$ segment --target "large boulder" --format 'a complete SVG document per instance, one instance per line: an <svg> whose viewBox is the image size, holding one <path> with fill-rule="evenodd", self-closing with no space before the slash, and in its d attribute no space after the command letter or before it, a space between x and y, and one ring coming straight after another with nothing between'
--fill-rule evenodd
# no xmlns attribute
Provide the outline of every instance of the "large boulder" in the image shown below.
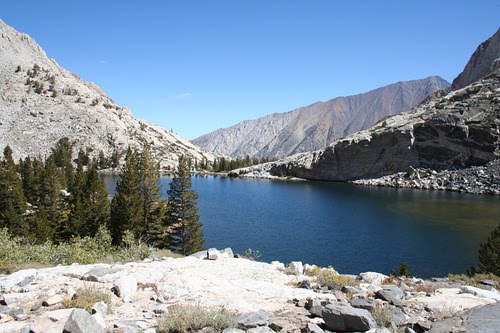
<svg viewBox="0 0 500 333"><path fill-rule="evenodd" d="M357 331L364 332L378 326L369 311L362 309L357 309L350 306L345 306L330 304L324 307L322 313L322 317L328 329L334 331L350 331L348 332Z"/></svg>
<svg viewBox="0 0 500 333"><path fill-rule="evenodd" d="M0 292L9 292L13 288L17 286L19 287L23 287L27 284L34 280L38 272L34 269L28 269L26 270L21 270L6 276L0 277Z"/></svg>
<svg viewBox="0 0 500 333"><path fill-rule="evenodd" d="M500 303L497 302L492 304L477 308L473 309L468 317L465 321L465 325L467 332L474 333L489 333L498 332L500 328Z"/></svg>
<svg viewBox="0 0 500 333"><path fill-rule="evenodd" d="M288 267L293 273L298 274L303 274L304 271L304 267L301 261L292 261L288 266Z"/></svg>
<svg viewBox="0 0 500 333"><path fill-rule="evenodd" d="M397 306L401 306L404 302L403 301L404 294L403 292L399 287L391 285L384 285L381 290L377 291L376 293L376 297L386 301L392 304Z"/></svg>
<svg viewBox="0 0 500 333"><path fill-rule="evenodd" d="M104 328L86 311L82 309L74 309L71 313L69 317L64 326L63 333L105 333L107 328Z"/></svg>
<svg viewBox="0 0 500 333"><path fill-rule="evenodd" d="M240 315L237 319L238 325L243 328L253 328L255 327L267 325L269 321L269 317L267 313L263 310L258 310L260 311L247 313Z"/></svg>
<svg viewBox="0 0 500 333"><path fill-rule="evenodd" d="M131 298L135 293L137 290L137 282L136 278L130 275L126 275L121 277L115 282L113 289L112 287L113 292L119 297L122 298L124 302L130 302Z"/></svg>
<svg viewBox="0 0 500 333"><path fill-rule="evenodd" d="M490 291L470 286L464 286L460 288L463 293L467 293L483 298L485 298L497 301L497 302L500 301L500 293L494 289Z"/></svg>
<svg viewBox="0 0 500 333"><path fill-rule="evenodd" d="M374 272L365 272L359 274L359 277L362 281L363 282L371 284L382 285L384 280L389 276L380 273Z"/></svg>

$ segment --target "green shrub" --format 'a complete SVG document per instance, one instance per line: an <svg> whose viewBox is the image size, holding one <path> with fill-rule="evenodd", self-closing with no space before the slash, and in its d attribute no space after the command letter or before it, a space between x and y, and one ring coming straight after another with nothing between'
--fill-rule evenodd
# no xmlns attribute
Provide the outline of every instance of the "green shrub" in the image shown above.
<svg viewBox="0 0 500 333"><path fill-rule="evenodd" d="M135 239L131 232L125 232L124 247L113 247L111 243L111 237L108 230L104 227L100 227L95 237L74 237L68 242L55 244L50 241L40 244L30 243L18 237L12 237L6 228L0 228L0 243L3 245L0 248L0 270L10 271L14 265L30 263L46 265L69 264L75 263L86 264L95 263L105 259L109 261L110 255L113 260L122 261L141 260L151 255L154 249L145 243Z"/></svg>
<svg viewBox="0 0 500 333"><path fill-rule="evenodd" d="M158 328L160 333L171 333L192 332L207 328L217 332L222 332L225 328L234 327L236 323L236 313L223 308L219 309L210 309L204 308L198 305L174 305L168 308L168 313L158 320Z"/></svg>

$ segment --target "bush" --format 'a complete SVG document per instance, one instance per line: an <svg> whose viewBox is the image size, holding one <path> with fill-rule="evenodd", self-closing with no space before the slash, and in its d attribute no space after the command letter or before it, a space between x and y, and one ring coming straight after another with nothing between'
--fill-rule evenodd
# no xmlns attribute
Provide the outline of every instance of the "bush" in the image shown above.
<svg viewBox="0 0 500 333"><path fill-rule="evenodd" d="M307 275L315 277L317 282L320 287L325 287L332 290L339 290L346 286L358 286L360 282L350 277L338 274L332 267L324 268L316 267L307 271Z"/></svg>
<svg viewBox="0 0 500 333"><path fill-rule="evenodd" d="M71 299L64 300L63 307L68 308L79 308L83 309L92 314L92 308L94 304L101 301L107 304L108 308L108 312L111 308L111 297L110 293L105 292L94 286L87 286L77 290L75 296Z"/></svg>
<svg viewBox="0 0 500 333"><path fill-rule="evenodd" d="M243 252L242 257L253 261L259 261L259 260L262 256L260 252L258 250L254 250L254 249L249 248Z"/></svg>
<svg viewBox="0 0 500 333"><path fill-rule="evenodd" d="M150 256L154 249L143 242L136 240L131 232L126 232L124 238L124 247L113 247L111 244L111 237L109 231L102 225L98 230L95 237L74 237L68 242L55 244L50 241L40 244L29 243L18 237L11 236L6 228L0 228L0 259L0 270L6 271L19 264L33 263L45 265L70 264L74 263L87 264L96 263L111 256L114 260L120 261L141 260Z"/></svg>
<svg viewBox="0 0 500 333"><path fill-rule="evenodd" d="M174 305L168 308L168 313L158 321L158 328L160 333L171 333L192 332L207 328L217 332L222 332L225 328L234 327L236 323L236 313L223 308L219 309L210 309L204 308L198 305Z"/></svg>

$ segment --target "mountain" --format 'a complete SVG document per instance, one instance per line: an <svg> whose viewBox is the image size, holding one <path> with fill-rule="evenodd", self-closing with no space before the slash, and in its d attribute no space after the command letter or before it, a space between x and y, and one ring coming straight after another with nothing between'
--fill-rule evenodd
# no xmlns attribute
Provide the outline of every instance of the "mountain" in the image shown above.
<svg viewBox="0 0 500 333"><path fill-rule="evenodd" d="M463 88L449 93L439 98L431 100L408 112L390 117L378 123L370 129L358 132L336 141L326 148L312 152L299 154L274 162L263 164L248 168L234 170L231 174L235 176L253 176L257 177L274 176L296 177L313 180L348 181L352 180L379 177L417 168L427 168L435 170L456 169L465 168L477 165L483 165L500 157L500 68L485 77Z"/></svg>
<svg viewBox="0 0 500 333"><path fill-rule="evenodd" d="M293 154L323 148L335 140L360 130L368 128L380 120L392 115L406 111L419 104L434 92L447 88L450 84L438 76L434 76L419 80L400 82L379 88L365 93L352 96L340 97L324 102L319 102L285 113L276 113L254 120L247 120L228 128L220 129L191 141L207 151L233 157L242 157L246 155L259 158L266 157L270 158L287 156Z"/></svg>
<svg viewBox="0 0 500 333"><path fill-rule="evenodd" d="M452 90L456 90L464 87L479 79L484 76L485 76L497 68L500 68L500 28L494 35L487 40L480 44L469 60L464 69L454 80L451 87Z"/></svg>
<svg viewBox="0 0 500 333"><path fill-rule="evenodd" d="M76 75L58 65L55 60L49 58L39 45L28 35L18 32L0 20L0 149L9 144L16 159L27 156L45 156L60 138L67 137L74 143L77 152L79 148L90 151L95 157L101 150L109 157L114 150L123 151L130 147L139 148L146 143L151 145L152 151L162 168L170 168L177 165L177 156L183 154L199 160L203 158L214 160L213 154L204 152L193 144L177 135L151 123L135 118L128 109L119 106L96 85L82 80Z"/></svg>

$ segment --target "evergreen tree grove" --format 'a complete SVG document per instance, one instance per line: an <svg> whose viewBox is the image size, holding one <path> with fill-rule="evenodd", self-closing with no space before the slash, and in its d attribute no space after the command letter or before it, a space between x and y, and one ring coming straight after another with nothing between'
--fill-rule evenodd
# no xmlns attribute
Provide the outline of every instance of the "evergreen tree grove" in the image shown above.
<svg viewBox="0 0 500 333"><path fill-rule="evenodd" d="M19 236L25 236L27 232L27 227L23 215L26 211L26 202L23 189L23 182L17 170L17 167L12 157L12 150L8 145L4 150L4 159L0 164L0 227L7 227L12 234Z"/></svg>
<svg viewBox="0 0 500 333"><path fill-rule="evenodd" d="M197 193L191 187L190 160L182 155L179 159L179 164L175 176L170 183L170 189L167 191L168 195L168 210L165 217L165 221L168 227L168 245L172 251L185 255L189 255L195 252L203 250L203 245L204 241L203 237L202 224L197 213Z"/></svg>

